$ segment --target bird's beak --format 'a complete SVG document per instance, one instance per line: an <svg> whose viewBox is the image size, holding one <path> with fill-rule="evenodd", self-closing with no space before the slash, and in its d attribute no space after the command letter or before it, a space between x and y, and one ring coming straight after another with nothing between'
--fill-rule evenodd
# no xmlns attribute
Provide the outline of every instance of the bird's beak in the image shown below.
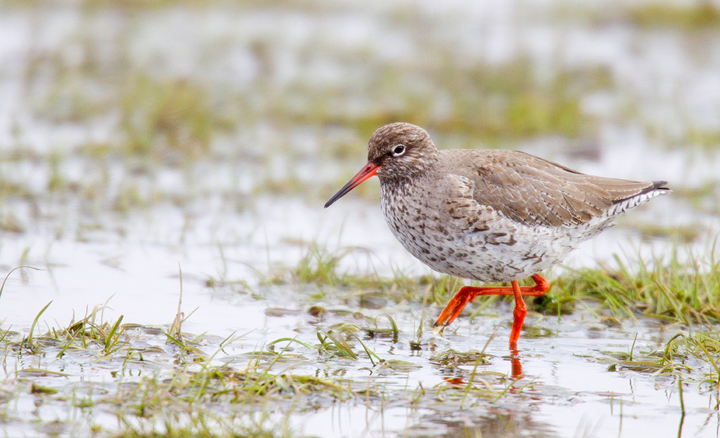
<svg viewBox="0 0 720 438"><path fill-rule="evenodd" d="M352 178L334 195L328 200L324 207L327 208L340 198L349 192L364 181L376 174L381 167L369 161L366 166L365 166Z"/></svg>

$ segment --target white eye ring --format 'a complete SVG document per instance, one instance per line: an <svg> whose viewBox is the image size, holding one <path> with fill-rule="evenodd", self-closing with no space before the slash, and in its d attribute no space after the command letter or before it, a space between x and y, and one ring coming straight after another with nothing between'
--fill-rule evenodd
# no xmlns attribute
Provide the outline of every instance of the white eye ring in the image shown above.
<svg viewBox="0 0 720 438"><path fill-rule="evenodd" d="M396 157L403 155L405 153L406 149L405 145L401 144L397 144L393 149L392 154L395 158Z"/></svg>

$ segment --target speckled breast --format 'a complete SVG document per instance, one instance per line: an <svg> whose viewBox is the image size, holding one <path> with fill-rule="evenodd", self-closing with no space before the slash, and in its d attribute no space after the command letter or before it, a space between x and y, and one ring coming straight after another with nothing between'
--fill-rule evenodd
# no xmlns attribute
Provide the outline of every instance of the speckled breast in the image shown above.
<svg viewBox="0 0 720 438"><path fill-rule="evenodd" d="M431 193L411 183L393 185L385 184L381 185L381 206L386 221L393 234L412 255L436 271L484 282L501 282L523 279L559 263L579 242L563 230L546 227L529 227L515 222L486 206L478 206L473 215L449 217L441 206L444 201L440 193Z"/></svg>

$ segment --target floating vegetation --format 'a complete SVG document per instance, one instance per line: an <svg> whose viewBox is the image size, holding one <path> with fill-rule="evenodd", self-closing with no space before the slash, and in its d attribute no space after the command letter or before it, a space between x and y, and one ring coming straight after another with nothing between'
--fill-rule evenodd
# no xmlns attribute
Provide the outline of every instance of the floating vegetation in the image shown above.
<svg viewBox="0 0 720 438"><path fill-rule="evenodd" d="M430 361L435 364L442 367L451 367L453 368L462 365L485 364L489 363L488 355L478 351L459 352L451 349L449 350L443 351L431 358Z"/></svg>

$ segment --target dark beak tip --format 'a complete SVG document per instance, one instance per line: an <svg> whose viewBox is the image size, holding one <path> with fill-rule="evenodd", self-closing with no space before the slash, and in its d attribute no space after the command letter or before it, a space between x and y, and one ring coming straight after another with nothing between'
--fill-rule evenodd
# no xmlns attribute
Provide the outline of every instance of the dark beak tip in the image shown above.
<svg viewBox="0 0 720 438"><path fill-rule="evenodd" d="M352 178L334 195L325 203L324 208L327 208L349 192L358 185L370 177L375 175L380 166L374 164L370 162Z"/></svg>

